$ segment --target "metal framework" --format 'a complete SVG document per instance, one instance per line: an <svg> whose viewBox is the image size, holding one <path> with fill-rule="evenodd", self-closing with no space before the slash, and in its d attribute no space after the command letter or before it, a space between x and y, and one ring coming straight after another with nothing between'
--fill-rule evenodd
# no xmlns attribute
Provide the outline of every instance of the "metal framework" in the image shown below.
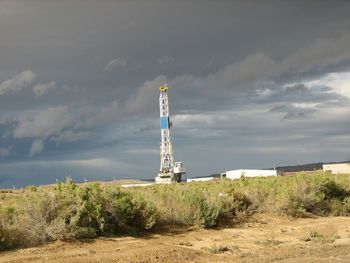
<svg viewBox="0 0 350 263"><path fill-rule="evenodd" d="M160 86L160 95L159 99L160 113L161 140L160 147L160 170L159 177L172 177L174 169L174 158L170 136L170 132L171 124L169 117L169 109L168 88L167 84L163 84L165 85Z"/></svg>

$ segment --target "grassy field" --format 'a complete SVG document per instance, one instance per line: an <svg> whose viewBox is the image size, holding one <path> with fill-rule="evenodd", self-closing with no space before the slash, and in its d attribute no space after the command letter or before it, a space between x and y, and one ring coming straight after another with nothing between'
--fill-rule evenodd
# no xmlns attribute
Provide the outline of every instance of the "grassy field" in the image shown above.
<svg viewBox="0 0 350 263"><path fill-rule="evenodd" d="M305 174L301 173L294 176L261 178L242 178L238 180L222 180L169 185L155 185L147 187L127 189L120 188L119 184L102 184L94 183L77 185L69 177L65 183L59 183L53 186L29 186L24 189L12 190L4 189L0 191L0 250L6 250L23 247L31 247L59 240L64 241L93 239L99 237L112 237L123 235L144 237L148 233L153 233L174 226L193 229L213 228L244 224L258 214L266 213L291 218L301 218L317 216L323 217L330 216L350 216L350 175L332 175L318 171L312 174ZM310 238L317 238L317 234L310 234Z"/></svg>

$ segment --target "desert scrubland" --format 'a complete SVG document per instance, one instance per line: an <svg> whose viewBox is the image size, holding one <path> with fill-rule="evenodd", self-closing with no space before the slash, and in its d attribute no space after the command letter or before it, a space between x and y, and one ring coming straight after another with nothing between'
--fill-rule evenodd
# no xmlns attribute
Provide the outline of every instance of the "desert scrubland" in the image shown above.
<svg viewBox="0 0 350 263"><path fill-rule="evenodd" d="M300 173L292 176L263 178L242 178L238 180L226 180L129 188L123 189L116 183L101 184L97 183L76 184L69 177L66 182L50 186L30 186L19 190L2 189L0 196L1 211L0 240L0 262L254 262L332 262L350 262L350 208L350 175L332 175L318 171L311 174Z"/></svg>

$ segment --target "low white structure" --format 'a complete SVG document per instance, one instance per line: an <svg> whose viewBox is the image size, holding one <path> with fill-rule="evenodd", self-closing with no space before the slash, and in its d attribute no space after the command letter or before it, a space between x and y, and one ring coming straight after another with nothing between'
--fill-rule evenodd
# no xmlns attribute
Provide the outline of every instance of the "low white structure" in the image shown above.
<svg viewBox="0 0 350 263"><path fill-rule="evenodd" d="M125 188L138 187L142 187L154 185L156 183L141 183L137 184L122 184L121 187Z"/></svg>
<svg viewBox="0 0 350 263"><path fill-rule="evenodd" d="M278 175L278 171L276 170L265 170L247 169L238 169L236 170L226 171L226 178L231 179L238 179L242 177L240 176L251 177L259 177L276 176Z"/></svg>
<svg viewBox="0 0 350 263"><path fill-rule="evenodd" d="M203 181L208 181L216 179L215 177L204 177L200 178L193 178L187 179L187 182Z"/></svg>
<svg viewBox="0 0 350 263"><path fill-rule="evenodd" d="M350 174L350 162L345 162L343 163L339 163L327 164L323 164L323 171L331 172L333 174Z"/></svg>

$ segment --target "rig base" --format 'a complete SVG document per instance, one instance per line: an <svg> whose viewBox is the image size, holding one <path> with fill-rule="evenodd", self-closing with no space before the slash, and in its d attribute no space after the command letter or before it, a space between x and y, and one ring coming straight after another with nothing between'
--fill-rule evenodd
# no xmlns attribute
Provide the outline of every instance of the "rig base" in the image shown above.
<svg viewBox="0 0 350 263"><path fill-rule="evenodd" d="M184 174L179 174L169 173L165 175L162 173L158 173L158 175L155 179L155 182L158 184L169 184L179 182L181 182L182 176ZM185 180L183 181L186 181L186 177Z"/></svg>

